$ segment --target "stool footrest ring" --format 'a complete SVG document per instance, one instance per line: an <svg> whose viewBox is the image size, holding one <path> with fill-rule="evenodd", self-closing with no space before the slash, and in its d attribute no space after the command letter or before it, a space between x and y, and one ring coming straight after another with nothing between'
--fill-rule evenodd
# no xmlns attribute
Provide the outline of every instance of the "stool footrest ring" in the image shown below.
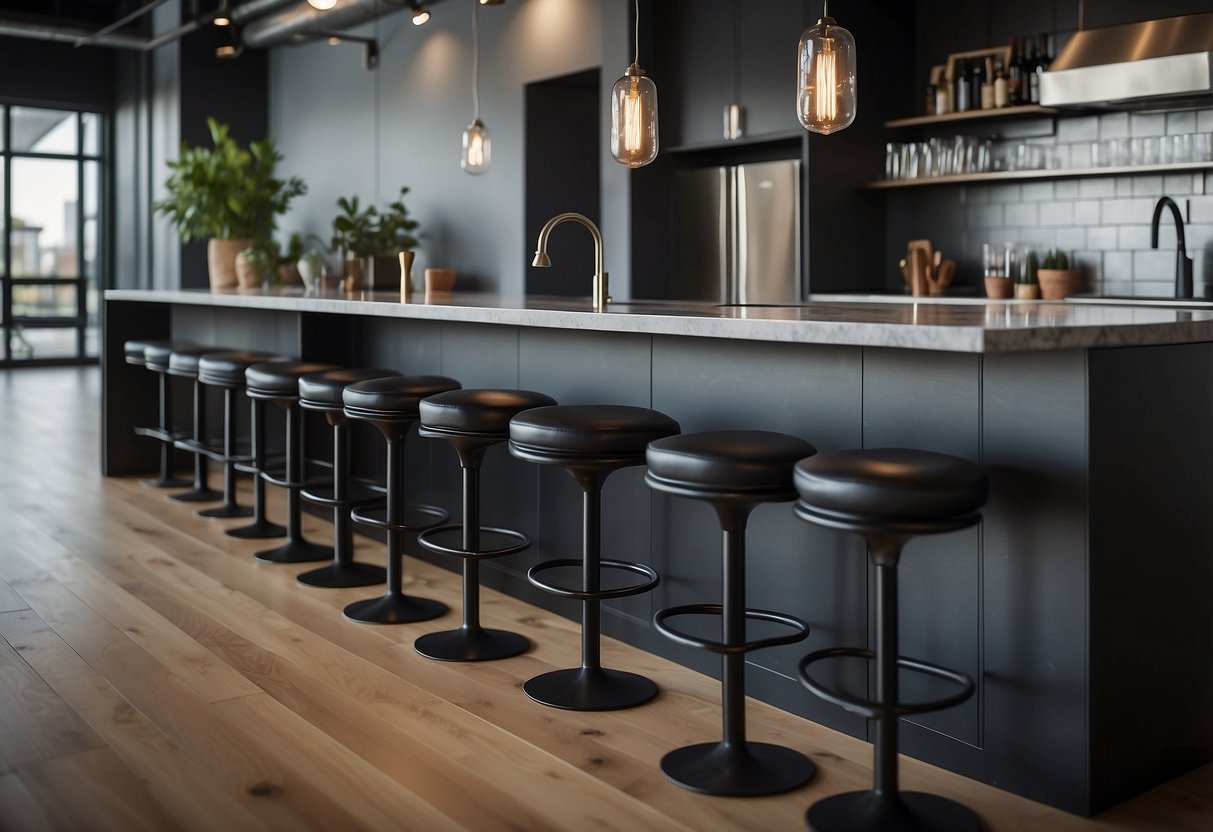
<svg viewBox="0 0 1213 832"><path fill-rule="evenodd" d="M475 560L502 557L526 550L531 544L530 539L523 533L515 530L497 527L480 527L481 535L491 534L506 538L515 542L509 545L475 551L469 551L462 548L462 538L463 526L459 524L449 524L428 529L418 536L418 543L429 551L440 554ZM442 543L439 538L445 535L456 535L458 543L453 546Z"/></svg>
<svg viewBox="0 0 1213 832"><path fill-rule="evenodd" d="M580 559L554 559L531 567L527 574L528 581L534 586L555 595L581 600L603 600L630 597L650 590L659 584L660 579L655 570L645 564L609 559L600 559L600 568L631 572L647 579L644 583L608 590L589 591L581 589L572 589L547 582L537 577L542 572L556 568L581 567L584 562Z"/></svg>
<svg viewBox="0 0 1213 832"><path fill-rule="evenodd" d="M364 488L351 487L349 497L339 500L334 497L334 489L331 483L325 482L311 484L300 493L305 501L321 506L339 508L370 505L384 502L384 495Z"/></svg>
<svg viewBox="0 0 1213 832"><path fill-rule="evenodd" d="M402 522L392 523L386 519L387 511L386 505L362 506L351 511L351 518L355 523L391 531L415 532L427 529L445 522L450 515L440 507L423 504L404 504L401 508Z"/></svg>
<svg viewBox="0 0 1213 832"><path fill-rule="evenodd" d="M926 702L883 704L845 694L826 687L812 678L807 672L810 665L825 660L839 658L861 658L874 661L876 653L864 648L849 648L843 647L820 650L806 655L799 664L799 674L802 685L820 698L838 706L849 712L870 719L891 716L898 717L941 710L958 705L970 698L976 689L973 680L965 674L925 662L905 657L898 657L897 662L899 668L927 675L950 682L961 688L953 695Z"/></svg>
<svg viewBox="0 0 1213 832"><path fill-rule="evenodd" d="M163 442L175 442L189 436L189 432L184 429L164 429L153 426L144 427L139 425L133 429L135 435L151 438Z"/></svg>
<svg viewBox="0 0 1213 832"><path fill-rule="evenodd" d="M747 608L744 612L746 620L761 621L781 625L791 629L791 633L735 644L729 644L693 636L677 630L668 623L669 619L687 615L723 616L723 605L705 603L671 607L660 610L654 615L654 626L663 635L678 644L725 655L745 653L764 648L795 643L804 640L809 634L810 629L807 623L793 616L772 611Z"/></svg>
<svg viewBox="0 0 1213 832"><path fill-rule="evenodd" d="M271 485L286 489L318 489L331 485L331 480L314 478L297 481L292 481L283 476L277 476L268 469L260 471L261 479Z"/></svg>

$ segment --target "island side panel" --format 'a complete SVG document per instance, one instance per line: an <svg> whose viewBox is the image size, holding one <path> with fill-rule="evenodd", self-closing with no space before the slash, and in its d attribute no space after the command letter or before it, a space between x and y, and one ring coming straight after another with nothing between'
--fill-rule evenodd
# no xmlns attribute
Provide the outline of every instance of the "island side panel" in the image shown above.
<svg viewBox="0 0 1213 832"><path fill-rule="evenodd" d="M982 460L990 475L990 493L982 529L983 675L977 682L982 689L982 753L962 772L1030 798L1082 814L1090 814L1089 789L1087 639L1088 406L1085 351L989 354L982 357Z"/></svg>
<svg viewBox="0 0 1213 832"><path fill-rule="evenodd" d="M1213 522L1213 344L1092 351L1090 358L1091 424L1091 512L1090 581L1092 809L1098 811L1213 759Z"/></svg>
<svg viewBox="0 0 1213 832"><path fill-rule="evenodd" d="M155 472L159 464L159 443L153 439L135 437L132 432L135 427L156 425L158 416L158 376L144 367L126 364L123 344L130 339L169 339L172 331L169 305L139 302L107 301L103 304L104 315L101 363L103 376L101 418L101 471L106 476ZM173 392L179 400L183 395L174 384Z"/></svg>

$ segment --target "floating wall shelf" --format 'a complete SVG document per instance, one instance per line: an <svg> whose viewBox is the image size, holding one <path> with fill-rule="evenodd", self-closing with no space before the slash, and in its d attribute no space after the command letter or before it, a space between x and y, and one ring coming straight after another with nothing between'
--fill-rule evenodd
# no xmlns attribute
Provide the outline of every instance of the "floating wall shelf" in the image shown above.
<svg viewBox="0 0 1213 832"><path fill-rule="evenodd" d="M895 128L921 126L944 125L962 122L1058 115L1063 112L1057 109L1042 107L1038 105L1022 105L1002 108L972 110L941 115L924 115L893 120L885 122L885 128ZM1073 115L1079 115L1076 110Z"/></svg>
<svg viewBox="0 0 1213 832"><path fill-rule="evenodd" d="M891 189L1021 181L1084 178L1164 173L1213 172L1213 162L1190 162L1160 165L1119 166L1075 169L1050 169L980 173L931 177L908 180L883 180L870 183L864 187L871 189Z"/></svg>

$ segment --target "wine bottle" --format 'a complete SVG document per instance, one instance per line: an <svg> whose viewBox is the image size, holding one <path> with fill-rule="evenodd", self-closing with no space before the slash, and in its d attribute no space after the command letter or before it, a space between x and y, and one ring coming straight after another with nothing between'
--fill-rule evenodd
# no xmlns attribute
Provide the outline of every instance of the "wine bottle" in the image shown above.
<svg viewBox="0 0 1213 832"><path fill-rule="evenodd" d="M1039 77L1041 60L1039 54L1037 40L1034 38L1031 42L1031 51L1028 59L1025 63L1029 90L1028 103L1035 104L1039 104Z"/></svg>
<svg viewBox="0 0 1213 832"><path fill-rule="evenodd" d="M982 109L991 109L995 107L994 98L994 82L993 59L990 55L985 58L985 66L980 89L980 100Z"/></svg>
<svg viewBox="0 0 1213 832"><path fill-rule="evenodd" d="M1008 85L1007 77L1001 62L995 62L995 73L993 85L994 107L1001 108L1009 106Z"/></svg>
<svg viewBox="0 0 1213 832"><path fill-rule="evenodd" d="M954 82L955 112L965 112L971 109L970 88L967 67L967 61L959 60L956 66L956 77Z"/></svg>
<svg viewBox="0 0 1213 832"><path fill-rule="evenodd" d="M1017 36L1010 36L1010 56L1007 68L1007 94L1010 105L1016 106L1022 103L1021 90L1021 76L1020 53Z"/></svg>

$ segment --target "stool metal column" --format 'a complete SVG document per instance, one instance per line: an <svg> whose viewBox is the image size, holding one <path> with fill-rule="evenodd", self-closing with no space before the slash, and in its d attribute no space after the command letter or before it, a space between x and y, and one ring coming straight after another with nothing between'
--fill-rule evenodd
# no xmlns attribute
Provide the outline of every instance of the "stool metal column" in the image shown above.
<svg viewBox="0 0 1213 832"><path fill-rule="evenodd" d="M418 538L419 544L433 552L463 559L463 623L459 629L429 634L416 640L415 647L420 654L432 659L448 661L482 661L506 658L524 653L530 646L529 640L520 634L482 627L480 621L480 560L514 554L530 547L530 540L517 530L480 526L479 474L483 458L489 447L508 441L510 419L525 410L557 404L550 396L529 391L485 389L448 391L421 400L419 411L421 424L419 434L424 437L445 439L456 449L463 472L462 523L437 527L425 531Z"/></svg>
<svg viewBox="0 0 1213 832"><path fill-rule="evenodd" d="M207 353L228 350L214 347L180 347L165 352L152 348L144 351L149 367L161 366L162 356L168 374L191 379L193 383L193 425L191 438L176 440L173 445L195 455L194 476L191 490L170 495L170 499L183 502L213 502L222 499L222 493L211 489L208 482L208 453L211 443L208 435L205 388L198 378L198 366L201 356Z"/></svg>
<svg viewBox="0 0 1213 832"><path fill-rule="evenodd" d="M347 386L343 393L344 412L347 418L369 422L383 434L387 444L387 502L383 510L356 509L351 513L355 522L385 530L387 541L387 593L381 597L355 602L344 607L344 615L351 620L367 623L396 624L429 620L443 615L449 608L441 602L406 595L403 590L402 536L438 525L448 518L447 512L435 506L404 503L404 445L408 432L419 417L419 403L424 397L459 388L459 382L442 376L402 376L356 382Z"/></svg>
<svg viewBox="0 0 1213 832"><path fill-rule="evenodd" d="M582 601L582 659L580 668L552 671L526 681L523 692L541 704L572 710L614 710L641 705L656 696L657 686L650 680L638 674L604 668L600 660L601 601L636 595L650 590L660 582L657 573L647 565L601 557L601 490L608 476L618 469L644 464L644 450L650 441L678 433L680 425L665 414L642 408L612 405L543 407L523 412L510 421L510 452L527 461L565 468L578 483L583 495L582 559L554 559L530 568L527 579L542 591ZM582 587L570 589L543 579L542 573L554 569L581 566ZM607 590L601 588L602 568L628 572L643 577L643 583Z"/></svg>
<svg viewBox="0 0 1213 832"><path fill-rule="evenodd" d="M158 424L154 427L135 427L135 434L155 439L160 443L160 459L159 472L156 479L140 481L143 486L155 488L182 488L190 486L190 481L174 476L172 461L173 442L178 436L174 430L171 400L171 386L166 367L149 367L144 353L148 347L171 351L174 346L170 341L135 339L124 342L124 355L126 363L154 370L158 379Z"/></svg>
<svg viewBox="0 0 1213 832"><path fill-rule="evenodd" d="M987 477L979 465L953 456L905 449L834 451L801 461L795 468L795 484L800 496L795 513L809 523L859 534L866 542L876 574L875 650L842 647L815 651L800 661L800 681L818 697L875 722L873 790L845 793L820 800L809 808L805 820L815 832L918 832L977 832L981 822L969 808L936 795L898 790L898 718L938 710L964 703L974 692L974 683L967 675L919 660L899 657L897 567L904 544L915 536L950 532L976 525L987 494ZM826 687L808 673L812 665L835 658L862 658L876 662L876 700L870 702ZM899 702L899 670L917 672L949 682L957 689L952 695L912 705Z"/></svg>
<svg viewBox="0 0 1213 832"><path fill-rule="evenodd" d="M268 470L266 432L265 401L259 398L250 397L250 410L251 460L236 464L236 470L252 475L253 501L253 522L247 525L224 530L226 535L239 539L270 539L284 537L287 532L286 527L269 520L267 515L266 496L266 480L262 475Z"/></svg>
<svg viewBox="0 0 1213 832"><path fill-rule="evenodd" d="M797 496L792 484L793 464L816 451L812 445L795 437L764 431L733 430L689 434L656 440L648 446L646 482L656 490L709 503L717 515L722 533L722 603L682 605L659 610L653 618L656 629L676 643L722 655L722 741L685 746L666 754L660 765L666 778L689 790L713 795L748 796L775 794L797 788L812 779L816 767L804 754L776 744L748 742L746 735L745 704L745 656L754 650L803 641L810 631L805 621L783 613L747 608L745 588L745 538L749 515L761 503L792 501ZM675 629L670 621L681 616L721 616L721 641L692 636ZM790 631L784 634L747 642L747 619L780 625Z"/></svg>

